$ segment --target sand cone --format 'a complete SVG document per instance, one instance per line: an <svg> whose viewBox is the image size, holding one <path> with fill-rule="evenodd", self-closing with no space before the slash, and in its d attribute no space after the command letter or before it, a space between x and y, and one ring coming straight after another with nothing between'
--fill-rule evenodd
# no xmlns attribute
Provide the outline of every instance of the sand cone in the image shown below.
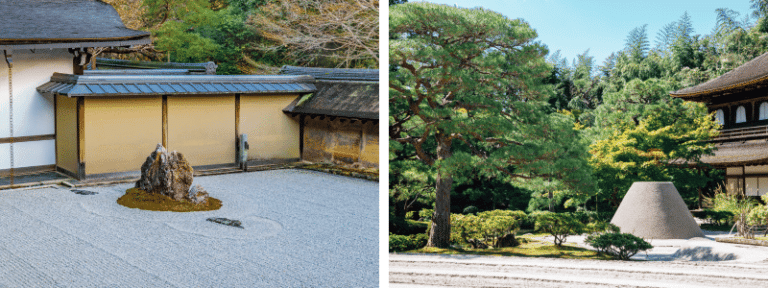
<svg viewBox="0 0 768 288"><path fill-rule="evenodd" d="M621 232L630 234L646 239L686 239L705 236L695 221L675 186L670 182L635 182L630 188L622 201L611 222L621 228Z"/></svg>

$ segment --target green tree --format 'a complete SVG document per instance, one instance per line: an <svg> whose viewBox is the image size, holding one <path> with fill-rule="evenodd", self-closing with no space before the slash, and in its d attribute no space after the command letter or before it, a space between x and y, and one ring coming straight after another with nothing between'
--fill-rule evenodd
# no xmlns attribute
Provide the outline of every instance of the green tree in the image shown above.
<svg viewBox="0 0 768 288"><path fill-rule="evenodd" d="M672 181L690 203L697 188L702 187L711 179L699 169L704 166L698 161L702 155L711 153L713 146L705 141L718 134L718 125L706 111L704 105L669 97L667 93L672 90L665 81L654 79L642 81L636 79L629 83L623 91L606 95L606 104L601 107L597 122L603 124L597 128L604 133L591 147L592 164L599 189L598 198L609 202L616 209L633 182L640 181Z"/></svg>
<svg viewBox="0 0 768 288"><path fill-rule="evenodd" d="M571 119L559 113L549 113L547 100L551 94L550 88L542 81L552 70L543 57L547 52L544 46L534 40L536 33L522 19L509 19L497 13L480 8L464 9L428 3L409 3L392 6L390 16L390 32L403 35L390 43L390 66L394 68L390 73L389 93L391 150L413 149L414 157L435 169L435 211L431 226L428 246L448 247L450 239L450 195L454 176L459 176L474 166L481 175L491 177L507 177L524 185L525 180L550 177L575 191L585 191L584 187L590 183L585 158L586 151L579 141Z"/></svg>
<svg viewBox="0 0 768 288"><path fill-rule="evenodd" d="M625 41L625 50L628 52L631 59L638 62L646 57L647 52L649 48L649 43L646 28L647 30L647 24L642 25L644 26L637 27L630 31L629 35Z"/></svg>

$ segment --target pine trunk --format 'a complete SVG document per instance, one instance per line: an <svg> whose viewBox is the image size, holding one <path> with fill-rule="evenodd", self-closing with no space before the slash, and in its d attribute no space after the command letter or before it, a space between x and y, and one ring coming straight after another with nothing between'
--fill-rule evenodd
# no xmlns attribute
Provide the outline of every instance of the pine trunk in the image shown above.
<svg viewBox="0 0 768 288"><path fill-rule="evenodd" d="M429 239L426 247L431 247L446 248L450 246L450 233L451 229L450 216L450 195L453 180L450 173L438 169L436 181L436 194L434 214L432 220ZM452 157L450 140L444 142L438 135L437 160L442 160Z"/></svg>

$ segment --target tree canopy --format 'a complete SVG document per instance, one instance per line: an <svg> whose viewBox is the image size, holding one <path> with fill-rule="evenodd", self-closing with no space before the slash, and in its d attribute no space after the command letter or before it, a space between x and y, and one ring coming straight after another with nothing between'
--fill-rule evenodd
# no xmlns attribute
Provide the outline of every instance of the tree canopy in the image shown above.
<svg viewBox="0 0 768 288"><path fill-rule="evenodd" d="M454 180L469 170L486 177L505 177L523 186L535 181L551 180L547 185L577 191L590 183L586 167L586 150L576 131L571 117L553 111L547 102L552 94L551 88L545 81L552 67L545 62L546 47L535 41L536 32L522 19L510 19L495 12L480 8L466 9L428 3L409 3L392 6L390 13L390 32L402 35L390 41L390 133L392 155L401 161L414 161L435 168L435 209L428 246L448 247L450 232L450 194Z"/></svg>

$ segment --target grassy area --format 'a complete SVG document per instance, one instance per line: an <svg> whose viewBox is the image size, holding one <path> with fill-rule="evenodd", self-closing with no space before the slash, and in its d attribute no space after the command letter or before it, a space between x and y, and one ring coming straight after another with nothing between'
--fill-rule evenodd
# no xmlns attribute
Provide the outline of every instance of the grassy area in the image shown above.
<svg viewBox="0 0 768 288"><path fill-rule="evenodd" d="M222 207L222 202L218 199L209 196L207 203L195 204L185 201L176 201L171 198L164 195L148 193L138 188L132 188L127 190L125 195L121 196L117 201L118 204L130 208L135 208L143 210L158 211L188 212L217 210Z"/></svg>
<svg viewBox="0 0 768 288"><path fill-rule="evenodd" d="M488 256L508 256L531 257L566 258L567 259L589 259L608 260L612 258L605 255L600 255L594 251L582 248L566 245L558 247L551 243L533 239L526 237L520 237L528 242L515 247L484 249L456 248L436 248L428 247L404 252L409 253L451 254L464 254ZM545 236L543 234L538 236Z"/></svg>

